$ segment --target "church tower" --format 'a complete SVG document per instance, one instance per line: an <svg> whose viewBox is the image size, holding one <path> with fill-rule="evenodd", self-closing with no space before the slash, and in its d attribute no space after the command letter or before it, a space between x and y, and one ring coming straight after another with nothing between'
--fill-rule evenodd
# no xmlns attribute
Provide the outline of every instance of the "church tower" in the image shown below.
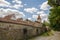
<svg viewBox="0 0 60 40"><path fill-rule="evenodd" d="M37 22L41 22L41 18L40 15L38 15L37 20Z"/></svg>

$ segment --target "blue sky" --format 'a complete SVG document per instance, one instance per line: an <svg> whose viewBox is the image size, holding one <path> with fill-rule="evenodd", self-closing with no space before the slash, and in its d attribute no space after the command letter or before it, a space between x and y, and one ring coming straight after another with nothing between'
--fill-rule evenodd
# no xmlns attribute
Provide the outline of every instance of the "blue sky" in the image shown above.
<svg viewBox="0 0 60 40"><path fill-rule="evenodd" d="M0 17L5 17L6 16L14 13L16 18L15 19L19 18L23 17L21 18L32 20L36 20L38 15L40 15L43 22L44 20L48 21L48 17L49 11L50 6L47 4L49 2L46 0L0 0L0 10L1 14L0 12ZM1 10L2 10L2 11L1 12ZM4 12L4 13L3 14L3 12ZM13 18L14 18L14 17L13 16Z"/></svg>

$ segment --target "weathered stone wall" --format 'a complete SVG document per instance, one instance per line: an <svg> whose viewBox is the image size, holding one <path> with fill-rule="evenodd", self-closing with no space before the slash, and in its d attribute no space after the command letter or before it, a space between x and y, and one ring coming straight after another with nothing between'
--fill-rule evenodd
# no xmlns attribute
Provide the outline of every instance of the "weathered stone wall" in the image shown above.
<svg viewBox="0 0 60 40"><path fill-rule="evenodd" d="M21 30L10 30L4 29L0 29L0 40L18 40L22 39L22 35L23 37Z"/></svg>
<svg viewBox="0 0 60 40"><path fill-rule="evenodd" d="M25 38L26 36L29 37L35 36L41 33L42 32L40 28L38 28L30 26L22 25L16 24L6 23L0 22L0 40L21 40ZM27 33L25 35L23 29L26 28L27 29Z"/></svg>

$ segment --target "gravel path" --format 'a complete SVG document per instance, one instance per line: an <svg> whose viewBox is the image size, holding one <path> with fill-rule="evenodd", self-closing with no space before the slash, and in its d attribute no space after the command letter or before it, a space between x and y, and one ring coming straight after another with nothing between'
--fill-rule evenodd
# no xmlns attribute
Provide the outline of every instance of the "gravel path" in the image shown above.
<svg viewBox="0 0 60 40"><path fill-rule="evenodd" d="M42 37L43 36L40 36L29 40L60 40L60 32L55 32L53 36L44 37L46 36Z"/></svg>

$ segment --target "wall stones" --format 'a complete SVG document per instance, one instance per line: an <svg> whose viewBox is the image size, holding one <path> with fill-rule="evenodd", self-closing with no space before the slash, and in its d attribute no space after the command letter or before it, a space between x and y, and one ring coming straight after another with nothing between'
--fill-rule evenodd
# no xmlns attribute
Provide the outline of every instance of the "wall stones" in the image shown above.
<svg viewBox="0 0 60 40"><path fill-rule="evenodd" d="M32 26L23 25L17 24L8 23L0 22L0 40L21 40L25 39L29 37L35 36L39 34L40 34L41 31L42 33L41 28L34 27ZM26 28L27 31L25 35L24 33L24 30L22 29ZM38 31L37 32L37 30L38 30Z"/></svg>

